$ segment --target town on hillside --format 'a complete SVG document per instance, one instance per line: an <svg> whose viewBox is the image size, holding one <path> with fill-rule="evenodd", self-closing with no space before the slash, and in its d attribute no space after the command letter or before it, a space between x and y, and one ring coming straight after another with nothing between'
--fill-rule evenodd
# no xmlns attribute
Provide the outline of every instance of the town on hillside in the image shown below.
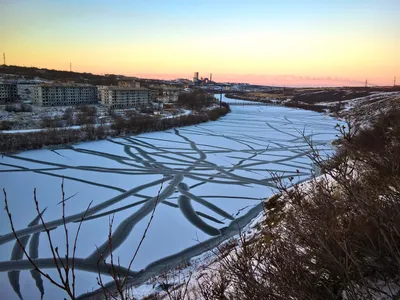
<svg viewBox="0 0 400 300"><path fill-rule="evenodd" d="M107 124L113 122L112 117L116 115L131 114L164 117L169 117L186 114L196 105L180 101L188 94L201 92L210 95L233 92L256 92L271 91L272 87L251 85L243 83L237 84L224 82L218 83L212 80L212 74L207 78L199 77L199 73L195 72L192 79L161 80L111 74L98 75L65 71L2 65L0 69L0 131L20 130L40 128L46 128L76 126L88 124ZM213 103L209 103L218 105L218 95ZM200 108L203 103L197 103Z"/></svg>

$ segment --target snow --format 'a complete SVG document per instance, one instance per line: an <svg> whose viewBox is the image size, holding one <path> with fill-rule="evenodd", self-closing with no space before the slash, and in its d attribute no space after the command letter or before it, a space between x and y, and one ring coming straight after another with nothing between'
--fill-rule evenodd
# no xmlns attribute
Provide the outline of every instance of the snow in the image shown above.
<svg viewBox="0 0 400 300"><path fill-rule="evenodd" d="M32 129L10 130L6 130L0 131L0 135L2 133L14 133L12 134L19 133L25 133L36 132L49 130L46 128L38 128L36 129ZM81 129L81 126L72 126L68 127L56 128L57 129L72 129L74 130Z"/></svg>
<svg viewBox="0 0 400 300"><path fill-rule="evenodd" d="M131 137L79 144L71 148L60 149L56 151L46 150L29 151L16 155L4 155L0 160L0 187L7 190L10 207L17 230L25 228L34 217L33 189L37 188L38 199L42 208L47 207L44 217L46 221L57 220L61 215L61 206L57 204L61 199L61 177L65 176L65 198L72 197L66 202L67 216L85 211L91 200L93 206L110 203L91 215L96 215L157 196L161 184L144 185L166 177L162 190L164 192L170 183L182 175L182 181L190 187L189 192L215 205L236 219L245 215L276 191L270 177L272 172L287 176L294 175L299 181L310 177L312 167L305 153L309 147L300 134L304 131L321 148L329 152L331 140L335 138L336 119L313 112L276 106L233 106L231 113L217 121L159 132L147 133ZM200 247L199 241L208 241L211 237L185 217L179 208L170 206L178 204L179 193L173 185L171 194L157 206L154 218L140 251L132 267L133 271L139 271L153 262L194 246ZM107 240L109 216L108 215L83 222L76 257L86 258ZM134 219L136 224L113 253L121 258L121 266L127 266L151 215L142 215ZM232 222L221 215L215 210L191 199L194 210L204 214L199 217L209 225L221 230ZM5 212L0 210L0 271L3 262L9 261L14 241L3 241L10 230ZM98 288L96 282L97 273L79 270L77 290L78 294ZM28 271L23 269L20 280L21 293L25 296L39 297L39 292ZM143 203L115 213L114 230L136 212L143 208ZM7 271L0 272L0 288L7 299L18 299L7 279ZM52 231L53 240L63 254L65 246L62 225ZM39 258L51 258L44 234L40 234ZM62 298L60 292L45 281L45 299ZM143 186L136 193L111 203L106 201L134 188ZM69 223L71 244L78 223ZM300 176L295 172L300 169Z"/></svg>
<svg viewBox="0 0 400 300"><path fill-rule="evenodd" d="M49 129L45 128L31 128L33 129L28 129L8 130L0 130L0 134L4 133L8 134L23 133L46 131ZM190 110L183 109L182 112L175 115L167 115L163 114L161 115L161 119L166 119L177 118L177 117L190 115L193 112ZM54 129L61 130L78 130L84 127L84 125L80 126L81 125L77 125L73 126L69 126L56 128ZM113 124L108 122L107 123L99 124L94 124L95 127L106 126L110 126Z"/></svg>

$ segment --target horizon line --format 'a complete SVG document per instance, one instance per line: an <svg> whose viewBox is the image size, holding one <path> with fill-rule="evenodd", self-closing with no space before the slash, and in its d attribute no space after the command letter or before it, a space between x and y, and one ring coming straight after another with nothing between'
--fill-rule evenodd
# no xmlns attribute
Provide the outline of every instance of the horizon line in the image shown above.
<svg viewBox="0 0 400 300"><path fill-rule="evenodd" d="M273 84L264 84L241 81L220 81L215 83L246 84L257 86L259 86L301 88L307 88L352 87L364 87L365 81L354 80L346 78L325 76L323 77L319 77L285 74L287 75L249 74L220 74L224 76L249 76L263 78L267 77L272 78L288 78L302 80L319 81L341 81L346 82L346 81L354 83L354 85L332 84L334 85L324 84L320 85L294 84L287 84L283 83ZM131 74L128 75L115 73L100 73L84 71L77 71L65 69L65 70L46 67L34 66L1 64L0 67L12 67L31 68L45 70L52 70L60 72L68 72L82 74L90 74L98 76L112 75L128 77L135 77L139 79L166 81L171 81L181 79L190 80L190 78L186 78L167 73L141 73L133 75ZM367 88L380 87L393 87L393 85L383 85L368 83ZM162 78L166 76L171 78L169 79Z"/></svg>

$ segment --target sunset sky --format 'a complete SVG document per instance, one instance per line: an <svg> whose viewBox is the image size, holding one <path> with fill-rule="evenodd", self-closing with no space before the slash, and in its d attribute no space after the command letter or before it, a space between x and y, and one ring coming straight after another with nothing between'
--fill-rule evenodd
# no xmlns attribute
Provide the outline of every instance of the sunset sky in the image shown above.
<svg viewBox="0 0 400 300"><path fill-rule="evenodd" d="M7 64L67 70L71 61L74 72L109 73L167 79L192 77L195 70L206 78L211 71L216 81L246 82L269 85L303 86L342 85L360 85L367 81L379 85L391 85L396 74L400 85L400 0L197 0L0 0L0 52L6 52Z"/></svg>

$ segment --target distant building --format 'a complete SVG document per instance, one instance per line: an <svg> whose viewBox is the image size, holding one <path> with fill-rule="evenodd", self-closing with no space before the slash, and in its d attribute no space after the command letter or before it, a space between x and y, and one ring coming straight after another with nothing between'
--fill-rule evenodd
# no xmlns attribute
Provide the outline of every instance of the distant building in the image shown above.
<svg viewBox="0 0 400 300"><path fill-rule="evenodd" d="M193 83L197 83L199 80L199 72L194 72L193 81Z"/></svg>
<svg viewBox="0 0 400 300"><path fill-rule="evenodd" d="M175 86L163 84L159 85L157 85L153 84L148 87L152 90L153 96L153 100L156 101L160 101L164 103L173 102L177 102L179 97L179 95L182 90L183 89Z"/></svg>
<svg viewBox="0 0 400 300"><path fill-rule="evenodd" d="M98 85L97 87L96 85L97 91L97 98L100 102L101 101L101 97L102 91L107 89L107 88L111 86Z"/></svg>
<svg viewBox="0 0 400 300"><path fill-rule="evenodd" d="M159 100L165 103L168 102L177 102L180 94L181 93L181 89L173 87L167 87L162 90L162 95Z"/></svg>
<svg viewBox="0 0 400 300"><path fill-rule="evenodd" d="M92 104L97 102L97 91L96 87L91 85L71 84L61 84L56 83L52 84L43 84L37 85L34 89L34 93L33 102L41 106L69 106L85 104Z"/></svg>
<svg viewBox="0 0 400 300"><path fill-rule="evenodd" d="M145 107L151 105L152 99L152 92L145 88L135 87L131 87L101 86L99 88L100 100L103 105L107 107L120 109L124 108Z"/></svg>
<svg viewBox="0 0 400 300"><path fill-rule="evenodd" d="M17 85L18 84L12 83L0 83L0 103L3 103L16 101L18 100Z"/></svg>
<svg viewBox="0 0 400 300"><path fill-rule="evenodd" d="M194 74L193 81L194 85L208 85L212 83L213 83L212 78L212 73L210 73L210 78L206 78L200 77L200 80L199 77L199 72L194 72Z"/></svg>

